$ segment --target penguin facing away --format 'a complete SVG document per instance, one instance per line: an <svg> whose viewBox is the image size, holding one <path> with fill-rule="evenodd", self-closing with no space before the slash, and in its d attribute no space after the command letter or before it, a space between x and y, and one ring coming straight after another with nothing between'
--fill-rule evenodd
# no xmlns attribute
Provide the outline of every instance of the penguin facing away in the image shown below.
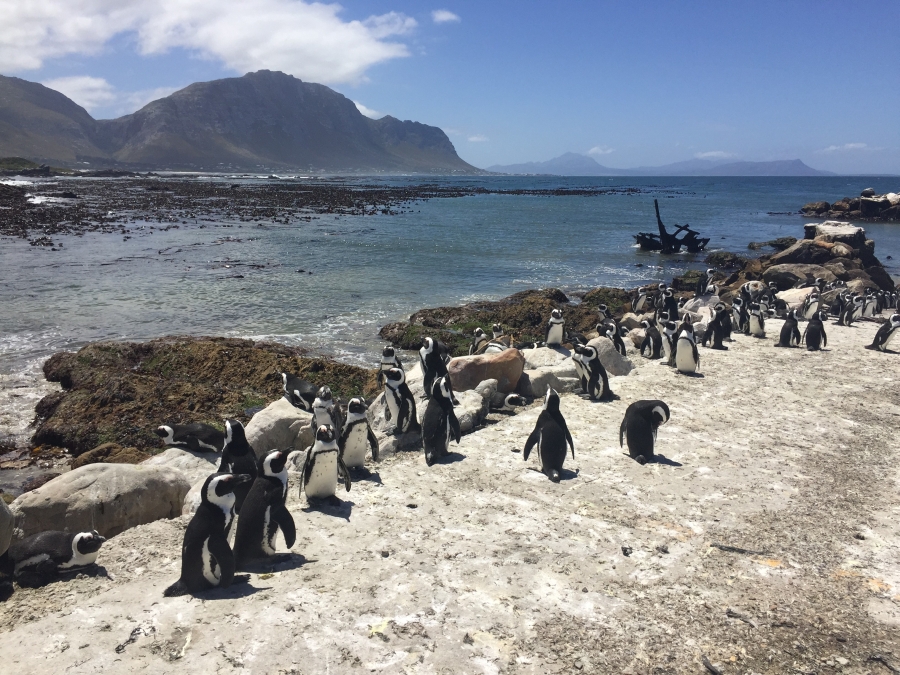
<svg viewBox="0 0 900 675"><path fill-rule="evenodd" d="M181 574L179 580L167 588L163 594L166 598L199 592L216 587L227 587L234 583L249 581L249 575L235 575L235 561L233 552L228 543L227 534L234 516L235 496L234 491L236 487L250 484L253 479L250 475L217 473L209 476L204 483L201 493L201 502L187 527L183 540Z"/></svg>
<svg viewBox="0 0 900 675"><path fill-rule="evenodd" d="M221 452L225 441L225 434L211 425L200 423L195 423L184 425L161 425L153 432L162 439L166 445L185 448L197 452Z"/></svg>
<svg viewBox="0 0 900 675"><path fill-rule="evenodd" d="M400 360L396 350L393 346L388 345L383 348L380 364L380 367L377 379L379 386L384 386L384 373L391 368L398 368L403 370L403 366Z"/></svg>
<svg viewBox="0 0 900 675"><path fill-rule="evenodd" d="M430 337L423 338L423 346L419 349L420 363L423 375L423 386L426 399L431 396L434 380L448 374L446 360L449 359L449 351L445 344L440 341Z"/></svg>
<svg viewBox="0 0 900 675"><path fill-rule="evenodd" d="M546 332L545 343L549 346L558 346L562 344L565 338L564 331L564 321L562 313L558 308L551 311L551 316L546 326Z"/></svg>
<svg viewBox="0 0 900 675"><path fill-rule="evenodd" d="M367 448L371 448L372 459L377 462L379 458L379 444L369 424L366 414L367 405L363 397L354 397L349 402L347 415L339 442L341 456L347 468L360 468L364 467Z"/></svg>
<svg viewBox="0 0 900 675"><path fill-rule="evenodd" d="M717 303L714 308L714 316L708 325L702 340L702 344L705 348L708 342L712 341L711 349L726 350L729 348L722 344L725 334L725 320L729 315L723 303Z"/></svg>
<svg viewBox="0 0 900 675"><path fill-rule="evenodd" d="M647 320L642 320L641 325L645 330L645 337L642 343L640 352L643 357L646 349L649 353L649 359L657 359L661 358L661 352L663 348L663 339L656 325Z"/></svg>
<svg viewBox="0 0 900 675"><path fill-rule="evenodd" d="M821 310L809 320L802 336L801 342L806 341L808 351L816 351L820 350L827 345L827 338L824 327L824 322L827 318L827 312Z"/></svg>
<svg viewBox="0 0 900 675"><path fill-rule="evenodd" d="M294 545L296 538L296 530L294 520L285 506L288 479L286 463L289 452L274 450L259 459L258 473L246 498L237 525L233 549L237 569L242 569L245 564L253 560L270 556L276 553L276 537L280 528L289 549Z"/></svg>
<svg viewBox="0 0 900 675"><path fill-rule="evenodd" d="M784 323L781 329L778 343L775 344L775 347L799 347L802 337L798 327L798 314L797 310L791 310L785 318Z"/></svg>
<svg viewBox="0 0 900 675"><path fill-rule="evenodd" d="M254 479L257 474L257 458L253 449L246 440L245 430L241 422L236 420L226 420L226 439L217 473L245 474ZM234 490L235 505L234 507L235 513L239 513L244 500L249 492L251 483L235 483Z"/></svg>
<svg viewBox="0 0 900 675"><path fill-rule="evenodd" d="M76 533L57 531L45 531L30 536L20 541L12 543L0 559L0 570L13 577L20 587L34 588L42 586L55 580L61 573L76 572L96 563L99 550L105 539L96 531Z"/></svg>
<svg viewBox="0 0 900 675"><path fill-rule="evenodd" d="M460 425L453 409L453 395L449 385L448 377L444 376L434 382L432 395L427 404L422 423L422 433L426 463L429 467L441 458L449 455L449 444L452 437L459 444L461 437Z"/></svg>
<svg viewBox="0 0 900 675"><path fill-rule="evenodd" d="M546 393L542 411L537 420L535 428L527 439L523 452L523 458L526 462L533 447L537 446L542 472L552 481L558 483L568 447L571 447L572 455L574 460L574 443L565 421L560 411L558 394L551 386Z"/></svg>
<svg viewBox="0 0 900 675"><path fill-rule="evenodd" d="M323 425L317 428L315 443L308 449L302 473L302 480L301 491L305 492L308 499L331 498L336 499L336 489L339 481L342 477L346 492L350 492L351 482L349 472L340 456L340 451L333 427Z"/></svg>
<svg viewBox="0 0 900 675"><path fill-rule="evenodd" d="M893 314L888 321L880 326L873 340L872 344L865 346L866 349L881 351L887 351L889 343L893 340L900 330L900 314Z"/></svg>
<svg viewBox="0 0 900 675"><path fill-rule="evenodd" d="M587 353L584 345L580 343L573 344L573 353L571 358L581 385L582 393L587 394L588 390L589 372L584 362L584 357Z"/></svg>
<svg viewBox="0 0 900 675"><path fill-rule="evenodd" d="M626 440L630 456L642 465L654 458L654 447L657 436L658 427L670 420L670 412L668 407L662 400L639 400L629 405L620 426L620 448Z"/></svg>
<svg viewBox="0 0 900 675"><path fill-rule="evenodd" d="M291 404L298 408L312 413L312 406L316 396L316 389L314 385L307 381L297 376L286 372L281 373L283 384L284 398L288 400Z"/></svg>
<svg viewBox="0 0 900 675"><path fill-rule="evenodd" d="M384 394L386 403L385 410L385 417L387 421L393 421L395 426L394 433L407 433L420 431L421 427L418 421L415 401L412 393L406 383L404 370L392 369L385 373L385 387Z"/></svg>

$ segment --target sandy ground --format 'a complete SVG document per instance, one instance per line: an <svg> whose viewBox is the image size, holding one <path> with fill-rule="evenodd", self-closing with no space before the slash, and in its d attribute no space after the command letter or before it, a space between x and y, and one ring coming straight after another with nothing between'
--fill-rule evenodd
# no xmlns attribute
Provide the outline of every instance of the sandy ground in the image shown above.
<svg viewBox="0 0 900 675"><path fill-rule="evenodd" d="M900 673L900 539L896 427L900 421L900 355L865 351L878 326L865 322L851 328L828 325L829 349L818 353L773 347L781 321L771 320L768 340L739 336L726 353L701 348L702 377L689 377L636 356L633 374L611 380L620 401L594 404L566 394L561 405L575 440L576 456L561 484L553 484L522 460L521 449L540 409L533 407L513 417L492 416L492 424L464 438L449 463L428 468L420 451L384 458L372 479L355 482L342 507L310 510L292 487L289 505L299 528L293 559L274 567L262 565L247 584L197 598L163 599L162 590L177 578L184 520L162 521L128 531L105 543L98 560L107 576L84 576L31 591L19 590L0 610L0 648L6 673L354 673L702 673L704 656L722 673ZM672 420L659 431L657 449L666 459L641 467L618 448L618 426L629 402L660 397L671 406Z"/></svg>

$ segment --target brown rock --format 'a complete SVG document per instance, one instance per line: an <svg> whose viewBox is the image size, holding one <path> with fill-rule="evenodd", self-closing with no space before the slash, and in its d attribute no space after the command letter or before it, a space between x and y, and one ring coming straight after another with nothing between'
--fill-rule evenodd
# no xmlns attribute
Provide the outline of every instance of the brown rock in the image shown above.
<svg viewBox="0 0 900 675"><path fill-rule="evenodd" d="M839 242L832 245L831 252L832 256L840 258L852 258L853 254L853 249L849 246L843 242Z"/></svg>
<svg viewBox="0 0 900 675"><path fill-rule="evenodd" d="M794 287L798 282L807 281L812 281L817 278L823 278L827 282L835 281L837 277L825 267L817 265L801 264L779 264L767 268L763 274L763 281L767 283L774 282L780 291Z"/></svg>
<svg viewBox="0 0 900 675"><path fill-rule="evenodd" d="M831 204L826 201L821 201L815 202L808 203L801 208L801 212L808 215L822 213L830 210Z"/></svg>
<svg viewBox="0 0 900 675"><path fill-rule="evenodd" d="M454 391L465 391L474 389L484 380L495 379L498 383L498 392L509 393L515 390L525 366L525 357L519 350L512 348L496 354L489 354L453 358L448 365L448 370Z"/></svg>
<svg viewBox="0 0 900 675"><path fill-rule="evenodd" d="M782 251L771 256L769 260L771 265L792 264L811 264L820 265L829 260L833 257L830 250L830 245L825 242L813 240L803 239L792 246Z"/></svg>
<svg viewBox="0 0 900 675"><path fill-rule="evenodd" d="M877 266L866 268L866 272L870 278L881 290L890 291L895 291L895 285L891 277L883 267Z"/></svg>
<svg viewBox="0 0 900 675"><path fill-rule="evenodd" d="M74 469L90 464L99 463L108 463L137 464L151 457L151 453L143 452L133 447L124 448L115 443L105 443L73 459L71 467Z"/></svg>

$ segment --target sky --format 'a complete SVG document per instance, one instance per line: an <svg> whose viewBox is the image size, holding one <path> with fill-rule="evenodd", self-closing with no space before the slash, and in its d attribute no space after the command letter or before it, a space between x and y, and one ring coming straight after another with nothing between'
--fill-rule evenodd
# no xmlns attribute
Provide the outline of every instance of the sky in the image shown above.
<svg viewBox="0 0 900 675"><path fill-rule="evenodd" d="M844 173L900 173L900 0L866 1L625 2L577 1L536 2L440 0L433 4L403 0L346 0L339 4L269 0L0 0L0 73L42 83L68 95L99 119L121 116L193 82L235 76L260 69L281 70L307 81L325 83L354 101L363 113L375 117L385 114L442 127L463 159L478 167L550 159L568 151L590 155L607 167L655 166L697 158L737 161L762 161L799 158L814 168Z"/></svg>

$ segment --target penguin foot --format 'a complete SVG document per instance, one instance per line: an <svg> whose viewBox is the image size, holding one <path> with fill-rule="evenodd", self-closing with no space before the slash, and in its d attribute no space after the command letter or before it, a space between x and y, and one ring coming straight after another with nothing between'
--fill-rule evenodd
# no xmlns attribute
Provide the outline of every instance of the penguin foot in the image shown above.
<svg viewBox="0 0 900 675"><path fill-rule="evenodd" d="M638 455L633 458L638 464L642 465L646 465L648 461L647 457L643 455Z"/></svg>
<svg viewBox="0 0 900 675"><path fill-rule="evenodd" d="M331 506L339 506L343 504L343 502L340 498L335 495L330 495L332 496L327 497L324 501Z"/></svg>
<svg viewBox="0 0 900 675"><path fill-rule="evenodd" d="M548 477L551 481L555 483L559 483L560 481L560 475L558 471L554 470L552 470L548 475Z"/></svg>
<svg viewBox="0 0 900 675"><path fill-rule="evenodd" d="M721 345L717 347L716 346L712 346L710 347L711 349L727 351L728 349L728 347L723 345Z"/></svg>
<svg viewBox="0 0 900 675"><path fill-rule="evenodd" d="M13 594L14 590L13 583L10 581L3 580L5 581L0 582L0 602L5 602Z"/></svg>
<svg viewBox="0 0 900 675"><path fill-rule="evenodd" d="M250 574L235 574L232 579L231 585L246 583L250 581Z"/></svg>

